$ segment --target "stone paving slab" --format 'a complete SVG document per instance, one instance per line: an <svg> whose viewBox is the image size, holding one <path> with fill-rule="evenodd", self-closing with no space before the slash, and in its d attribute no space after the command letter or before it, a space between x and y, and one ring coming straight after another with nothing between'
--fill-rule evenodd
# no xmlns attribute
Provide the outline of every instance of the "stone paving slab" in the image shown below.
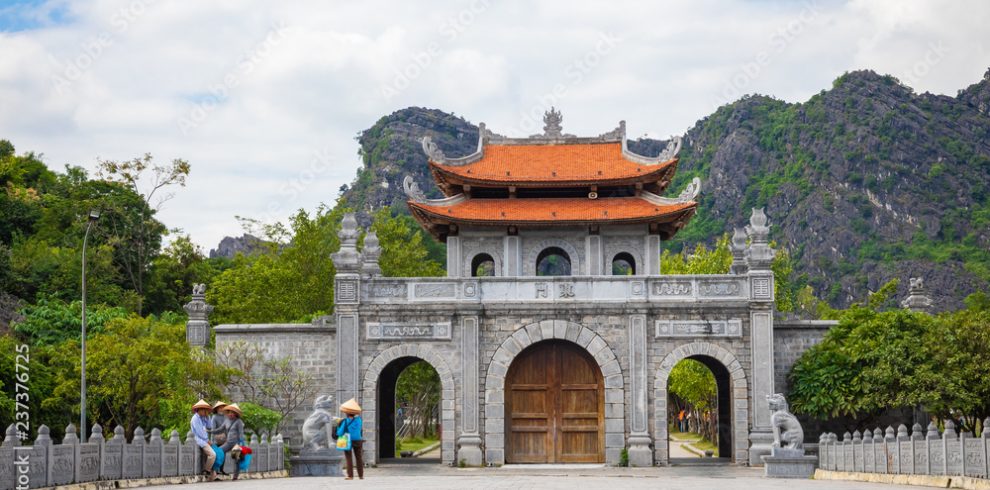
<svg viewBox="0 0 990 490"><path fill-rule="evenodd" d="M565 489L569 490L613 488L630 489L674 489L694 490L711 489L726 490L787 489L888 490L898 488L920 488L906 486L859 482L767 479L762 477L762 468L722 467L618 468L609 467L555 468L524 469L517 466L500 468L462 469L437 466L394 464L365 470L365 480L346 481L341 478L301 478L213 483L200 483L182 487L183 490L215 490L218 484L226 490L270 490L275 487L291 487L295 490L325 490L329 488L361 488L394 489L425 488L432 489ZM147 487L164 489L169 487Z"/></svg>

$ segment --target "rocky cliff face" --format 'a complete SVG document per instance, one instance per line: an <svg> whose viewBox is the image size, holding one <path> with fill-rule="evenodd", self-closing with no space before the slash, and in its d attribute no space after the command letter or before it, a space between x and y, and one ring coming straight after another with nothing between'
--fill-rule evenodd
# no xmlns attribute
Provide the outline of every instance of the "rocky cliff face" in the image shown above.
<svg viewBox="0 0 990 490"><path fill-rule="evenodd" d="M752 207L765 207L773 225L772 238L796 258L796 274L805 275L820 297L841 308L861 299L891 278L901 278L906 293L908 276L923 276L939 308L957 308L966 295L990 285L990 70L983 80L959 92L957 97L915 93L891 77L860 70L841 76L827 89L803 103L791 104L765 96L753 96L725 105L687 131L678 175L669 192L675 193L694 175L703 178L701 209L693 221L670 246L712 241L733 226L743 226ZM435 109L408 108L384 117L359 137L364 165L343 198L366 217L379 207L405 203L400 181L408 173L433 197L441 195L432 183L418 139L430 134L449 156L462 155L475 150L478 128L464 119ZM634 152L656 155L666 142L643 139L629 142Z"/></svg>
<svg viewBox="0 0 990 490"><path fill-rule="evenodd" d="M245 255L250 255L264 246L263 240L250 234L245 234L240 237L224 237L218 245L217 249L211 249L209 253L209 258L221 257L232 258L238 253Z"/></svg>

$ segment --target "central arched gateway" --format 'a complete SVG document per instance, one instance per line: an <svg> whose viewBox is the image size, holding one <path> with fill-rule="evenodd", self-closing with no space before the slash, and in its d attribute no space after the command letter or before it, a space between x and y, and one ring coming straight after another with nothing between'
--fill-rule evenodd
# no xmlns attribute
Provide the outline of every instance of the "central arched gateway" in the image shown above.
<svg viewBox="0 0 990 490"><path fill-rule="evenodd" d="M586 351L577 345L563 340L546 340L532 345L521 352L512 363L506 376L505 422L506 426L506 463L592 463L605 461L604 407L604 380L597 363Z"/></svg>

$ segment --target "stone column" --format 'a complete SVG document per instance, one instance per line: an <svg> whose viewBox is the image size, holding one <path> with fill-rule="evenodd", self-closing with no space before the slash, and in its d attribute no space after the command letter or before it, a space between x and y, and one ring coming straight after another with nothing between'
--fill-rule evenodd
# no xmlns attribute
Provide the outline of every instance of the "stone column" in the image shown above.
<svg viewBox="0 0 990 490"><path fill-rule="evenodd" d="M364 244L361 254L361 267L363 278L370 279L383 275L379 263L379 259L381 254L380 243L375 231L369 229L365 237Z"/></svg>
<svg viewBox="0 0 990 490"><path fill-rule="evenodd" d="M503 275L513 277L522 275L520 237L516 235L508 235L504 237L504 248Z"/></svg>
<svg viewBox="0 0 990 490"><path fill-rule="evenodd" d="M461 416L462 424L462 430L457 440L457 462L469 466L483 466L483 454L481 448L482 441L479 430L479 399L480 395L479 384L480 371L479 352L479 318L475 316L466 316L461 318L461 356L462 392L463 396Z"/></svg>
<svg viewBox="0 0 990 490"><path fill-rule="evenodd" d="M210 337L210 326L208 318L209 314L215 308L205 302L205 284L195 284L193 287L192 298L190 302L183 306L188 316L186 327L186 338L188 343L193 346L204 347L208 344Z"/></svg>
<svg viewBox="0 0 990 490"><path fill-rule="evenodd" d="M596 234L594 235L589 235L586 237L587 275L601 275L605 274L603 267L603 256L601 236Z"/></svg>
<svg viewBox="0 0 990 490"><path fill-rule="evenodd" d="M629 466L647 467L653 465L653 454L650 448L652 441L648 431L647 342L646 315L631 315L629 327L629 352L630 402L630 435L628 439Z"/></svg>
<svg viewBox="0 0 990 490"><path fill-rule="evenodd" d="M461 241L459 236L448 236L446 241L447 263L447 277L461 277L461 263L462 265Z"/></svg>
<svg viewBox="0 0 990 490"><path fill-rule="evenodd" d="M645 238L645 248L643 260L644 273L648 275L658 275L662 273L660 261L661 247L661 240L659 234L648 234Z"/></svg>
<svg viewBox="0 0 990 490"><path fill-rule="evenodd" d="M775 254L768 242L769 229L766 216L762 208L754 208L750 220L750 224L746 229L750 242L745 254L746 265L748 270L750 297L750 328L752 355L752 378L751 382L752 420L749 437L751 444L749 452L750 466L757 466L762 464L760 457L770 453L773 437L770 421L770 410L765 398L772 393L774 384L773 319L774 297L774 281L771 264ZM735 450L744 449L745 442L736 434L737 445L742 443L743 447L736 446Z"/></svg>
<svg viewBox="0 0 990 490"><path fill-rule="evenodd" d="M360 337L358 312L360 301L360 274L361 260L356 248L358 234L356 216L352 213L347 213L343 219L340 235L341 249L331 256L336 269L334 299L337 320L336 353L337 400L341 403L352 398L357 398L360 392L359 385L359 341ZM368 407L372 412L375 407Z"/></svg>
<svg viewBox="0 0 990 490"><path fill-rule="evenodd" d="M735 228L730 245L733 258L729 273L740 275L747 273L746 258L746 249L747 235L745 229L741 228Z"/></svg>
<svg viewBox="0 0 990 490"><path fill-rule="evenodd" d="M932 300L927 294L923 278L919 277L916 278L912 277L910 283L909 295L900 303L902 307L915 312L930 312L933 304Z"/></svg>

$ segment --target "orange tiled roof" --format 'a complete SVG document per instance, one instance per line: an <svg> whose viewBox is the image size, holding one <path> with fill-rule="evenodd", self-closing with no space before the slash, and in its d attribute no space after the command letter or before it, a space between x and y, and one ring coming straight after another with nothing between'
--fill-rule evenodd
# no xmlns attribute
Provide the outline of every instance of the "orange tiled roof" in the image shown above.
<svg viewBox="0 0 990 490"><path fill-rule="evenodd" d="M637 197L620 197L595 199L581 198L476 199L468 199L453 205L433 205L411 201L407 203L418 217L433 222L468 222L478 224L565 224L619 222L667 222L682 218L688 212L693 213L697 205L694 201L672 205L659 205Z"/></svg>
<svg viewBox="0 0 990 490"><path fill-rule="evenodd" d="M469 164L458 166L430 162L431 167L446 180L463 180L467 182L508 183L605 183L612 181L659 181L672 165L676 165L676 158L656 165L646 165L628 160L623 156L621 141L608 143L507 145L492 144L484 146L482 159Z"/></svg>

